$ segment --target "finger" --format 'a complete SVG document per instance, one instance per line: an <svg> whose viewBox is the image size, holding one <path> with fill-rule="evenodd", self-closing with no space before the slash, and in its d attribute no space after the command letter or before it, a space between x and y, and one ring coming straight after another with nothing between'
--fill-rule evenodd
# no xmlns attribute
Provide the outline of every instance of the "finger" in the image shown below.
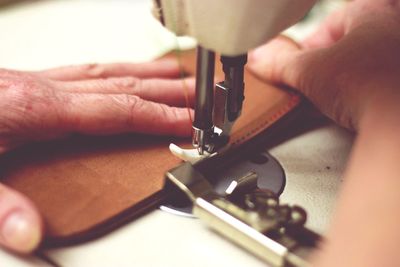
<svg viewBox="0 0 400 267"><path fill-rule="evenodd" d="M126 132L135 132L157 134L180 136L189 136L191 133L191 123L189 109L185 108L171 107L167 105L144 100L136 96L131 95L113 94L73 94L69 93L62 96L64 105L60 109L61 126L68 132L76 132L88 134L110 134Z"/></svg>
<svg viewBox="0 0 400 267"><path fill-rule="evenodd" d="M39 74L50 79L64 81L69 81L104 78L133 76L143 78L150 78L154 77L163 78L175 78L180 76L180 68L177 60L171 59L161 59L155 61L135 64L127 63L103 64L91 64L72 66L63 67L37 72Z"/></svg>
<svg viewBox="0 0 400 267"><path fill-rule="evenodd" d="M343 9L339 10L328 16L328 18L319 26L317 30L302 42L302 46L309 49L322 48L328 47L332 45L342 38L345 33L346 25L346 17L348 10L347 6Z"/></svg>
<svg viewBox="0 0 400 267"><path fill-rule="evenodd" d="M125 77L123 78L119 78L101 79L69 82L59 82L60 88L67 92L76 93L122 94L135 95L145 100L162 103L172 106L185 107L188 105L193 106L195 89L195 78L183 79L143 79L131 77Z"/></svg>
<svg viewBox="0 0 400 267"><path fill-rule="evenodd" d="M266 44L257 48L250 53L247 65L247 68L255 75L262 79L270 82L287 84L297 89L297 72L296 74L297 69L293 69L293 64L298 57L302 52L300 49L299 45L289 38L284 36L280 36Z"/></svg>
<svg viewBox="0 0 400 267"><path fill-rule="evenodd" d="M0 183L0 244L5 247L13 251L21 253L28 253L34 250L40 242L42 235L42 222L38 212L32 203L24 196L12 189Z"/></svg>
<svg viewBox="0 0 400 267"><path fill-rule="evenodd" d="M334 56L328 49L302 50L299 45L289 38L280 36L272 41L250 53L248 65L249 70L258 77L266 81L275 83L288 85L294 89L298 90L313 100L322 89L326 89L334 76L335 69L330 67L329 58Z"/></svg>

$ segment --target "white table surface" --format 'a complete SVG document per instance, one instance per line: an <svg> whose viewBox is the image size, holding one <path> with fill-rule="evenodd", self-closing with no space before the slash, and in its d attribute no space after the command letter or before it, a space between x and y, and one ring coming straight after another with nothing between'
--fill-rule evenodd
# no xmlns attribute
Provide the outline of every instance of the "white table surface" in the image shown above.
<svg viewBox="0 0 400 267"><path fill-rule="evenodd" d="M150 0L55 0L51 1L34 1L0 10L0 67L17 69L32 70L68 64L75 64L93 62L140 62L154 58L176 46L178 40L163 29L149 14ZM198 220L179 217L157 210L97 240L73 247L50 250L43 252L60 266L66 267L93 266L241 266L265 266L262 262L238 248L208 229ZM287 184L281 201L300 204L305 207L309 214L308 226L321 233L325 231L329 223L343 172L352 143L353 137L346 131L331 124L296 137L282 144L270 151L282 164L287 176ZM0 266L53 266L33 256L22 258L0 250ZM310 31L311 27L300 26L289 31L298 38ZM194 43L189 39L179 40L181 47L190 47Z"/></svg>

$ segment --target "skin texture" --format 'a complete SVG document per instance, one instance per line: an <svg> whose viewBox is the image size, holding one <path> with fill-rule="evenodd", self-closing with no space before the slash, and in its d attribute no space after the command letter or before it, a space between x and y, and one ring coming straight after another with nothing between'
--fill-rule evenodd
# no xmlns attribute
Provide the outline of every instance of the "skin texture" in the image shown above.
<svg viewBox="0 0 400 267"><path fill-rule="evenodd" d="M118 64L71 66L37 72L28 72L0 69L0 108L2 112L0 118L0 155L27 142L38 141L64 137L72 133L93 134L100 135L127 132L135 132L181 136L189 136L191 132L191 122L190 117L193 110L187 107L186 96L192 106L194 91L194 79L190 77L184 80L180 79L180 71L177 61L164 59L153 62L140 64ZM22 253L32 252L41 240L43 227L39 213L31 201L17 192L0 183L0 244L9 249Z"/></svg>
<svg viewBox="0 0 400 267"><path fill-rule="evenodd" d="M400 22L400 4L396 1L382 0L370 1L365 0L351 2L347 7L333 14L321 26L316 33L299 45L284 37L280 37L257 49L250 56L248 65L250 70L263 79L277 83L283 83L299 90L314 102L321 110L338 123L348 128L357 130L362 116L365 112L365 109L376 95L390 95L390 90L395 90L399 80L400 54L396 52L399 47L400 35L397 30Z"/></svg>
<svg viewBox="0 0 400 267"><path fill-rule="evenodd" d="M313 35L299 45L284 37L280 37L257 49L250 55L248 68L262 79L271 82L288 85L300 91L306 96L323 112L339 124L358 133L344 177L344 182L330 229L327 235L327 241L323 244L319 253L314 256L314 265L323 267L338 266L366 267L381 266L400 266L400 233L399 229L400 221L400 163L400 52L400 0L355 0L328 18Z"/></svg>

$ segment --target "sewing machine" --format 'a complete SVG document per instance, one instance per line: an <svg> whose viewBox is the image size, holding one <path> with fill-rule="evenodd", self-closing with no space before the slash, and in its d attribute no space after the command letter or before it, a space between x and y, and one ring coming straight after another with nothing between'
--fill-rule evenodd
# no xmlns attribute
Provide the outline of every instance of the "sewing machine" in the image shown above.
<svg viewBox="0 0 400 267"><path fill-rule="evenodd" d="M204 0L200 1L192 0L155 0L154 15L170 30L178 35L188 35L194 37L198 43L196 83L196 93L195 116L193 124L193 134L192 143L201 155L205 153L211 153L219 149L227 142L231 130L234 123L240 115L244 96L243 70L247 60L247 51L261 45L301 19L317 0L300 0L296 1L284 0L217 0ZM221 54L221 60L225 77L224 81L217 83L214 90L214 65L216 52Z"/></svg>
<svg viewBox="0 0 400 267"><path fill-rule="evenodd" d="M244 97L244 67L247 61L247 52L269 40L283 30L300 20L313 5L315 0L288 1L278 0L255 0L251 1L213 0L198 1L194 0L160 0L155 2L154 14L167 28L179 35L190 35L198 41L196 74L195 115L193 123L192 143L199 155L218 155L196 163L185 163L171 170L166 173L166 188L170 191L176 190L178 196L183 194L191 201L193 214L207 223L213 229L237 244L274 266L309 266L308 257L312 250L316 248L320 239L319 235L305 227L306 213L301 207L280 204L277 195L272 192L257 187L258 174L251 171L241 177L234 179L222 195L210 184L205 170L217 170L219 165L229 166L238 165L228 163L232 155L245 154L246 146L242 146L239 151L223 151L224 146L228 143L232 126L241 114ZM214 86L215 53L221 54L221 61L225 79Z"/></svg>

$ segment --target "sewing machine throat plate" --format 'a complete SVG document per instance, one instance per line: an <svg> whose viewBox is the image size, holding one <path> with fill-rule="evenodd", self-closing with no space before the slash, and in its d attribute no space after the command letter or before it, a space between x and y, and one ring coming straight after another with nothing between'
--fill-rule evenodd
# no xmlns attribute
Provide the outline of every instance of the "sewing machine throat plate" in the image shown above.
<svg viewBox="0 0 400 267"><path fill-rule="evenodd" d="M285 173L279 162L273 156L266 152L258 152L244 157L232 163L227 167L212 175L207 177L208 180L213 187L215 192L221 195L226 195L226 191L233 181L237 180L251 172L257 174L257 188L270 190L278 195L282 194L286 181ZM171 213L188 217L193 217L191 213L192 211L192 204L188 199L176 198L169 198L167 202L160 207L160 209Z"/></svg>

